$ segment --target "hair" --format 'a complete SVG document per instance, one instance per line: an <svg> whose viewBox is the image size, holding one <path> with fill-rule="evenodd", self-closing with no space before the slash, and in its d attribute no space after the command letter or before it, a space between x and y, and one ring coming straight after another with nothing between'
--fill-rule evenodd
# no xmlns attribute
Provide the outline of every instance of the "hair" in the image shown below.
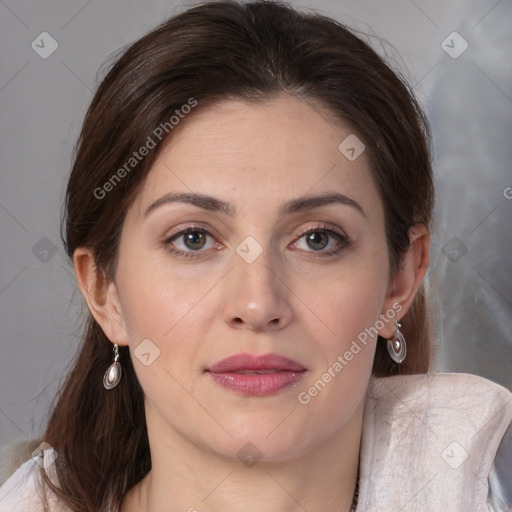
<svg viewBox="0 0 512 512"><path fill-rule="evenodd" d="M334 118L348 124L365 144L373 178L383 201L390 277L396 274L410 245L408 230L414 224L430 225L433 205L433 191L428 122L407 84L370 46L342 24L316 13L304 13L278 2L256 1L243 4L231 1L216 1L197 6L171 18L127 48L101 82L85 117L67 187L62 236L69 258L79 246L93 249L98 274L108 281L115 277L120 236L126 212L135 199L166 137L155 137L159 126L172 136L169 119L185 105L196 101L199 109L226 98L260 103L284 94L320 103ZM43 474L44 482L73 512L119 511L125 493L150 471L151 461L145 419L144 396L126 347L119 348L124 377L116 388L106 392L101 379L112 360L112 343L89 313L79 351L57 397L44 438L59 453L55 463L58 485ZM422 286L402 321L409 355L401 365L391 362L383 342L378 343L372 372L375 377L428 372L431 355L429 317ZM142 159L132 162L133 152L148 144L149 138L158 144ZM110 183L108 197L98 190L107 190L106 183Z"/></svg>

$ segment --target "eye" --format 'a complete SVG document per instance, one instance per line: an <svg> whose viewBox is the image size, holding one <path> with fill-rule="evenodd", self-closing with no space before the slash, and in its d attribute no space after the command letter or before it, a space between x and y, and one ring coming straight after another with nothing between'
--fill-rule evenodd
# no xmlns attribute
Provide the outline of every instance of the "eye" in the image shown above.
<svg viewBox="0 0 512 512"><path fill-rule="evenodd" d="M216 243L213 237L206 230L195 228L188 228L175 234L164 242L168 250L175 253L187 253L210 249L215 247Z"/></svg>
<svg viewBox="0 0 512 512"><path fill-rule="evenodd" d="M306 235L304 235L306 243L308 247L314 250L322 250L326 248L329 244L329 235L325 232L315 231L317 232L311 232Z"/></svg>
<svg viewBox="0 0 512 512"><path fill-rule="evenodd" d="M348 244L348 240L347 237L330 229L323 227L317 227L308 230L300 236L300 237L293 245L294 248L310 252L318 252L327 255L336 254Z"/></svg>

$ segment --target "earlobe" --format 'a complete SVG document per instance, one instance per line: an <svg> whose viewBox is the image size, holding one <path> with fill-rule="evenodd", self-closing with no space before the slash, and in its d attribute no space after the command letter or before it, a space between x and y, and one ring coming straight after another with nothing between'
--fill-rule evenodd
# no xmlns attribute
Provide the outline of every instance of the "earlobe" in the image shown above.
<svg viewBox="0 0 512 512"><path fill-rule="evenodd" d="M75 273L80 290L87 304L89 310L108 338L114 343L121 345L128 345L128 335L120 302L116 285L113 281L107 279L105 275L97 268L92 249L80 247L74 251L73 258Z"/></svg>
<svg viewBox="0 0 512 512"><path fill-rule="evenodd" d="M426 226L419 224L415 224L410 228L409 233L410 245L404 257L403 262L395 277L389 287L384 305L384 309L383 313L391 308L397 310L397 319L403 318L409 309L420 286L427 272L429 264L430 238L430 233ZM379 334L387 339L393 336L396 330L394 325L388 324ZM402 307L398 312L397 308L397 303Z"/></svg>

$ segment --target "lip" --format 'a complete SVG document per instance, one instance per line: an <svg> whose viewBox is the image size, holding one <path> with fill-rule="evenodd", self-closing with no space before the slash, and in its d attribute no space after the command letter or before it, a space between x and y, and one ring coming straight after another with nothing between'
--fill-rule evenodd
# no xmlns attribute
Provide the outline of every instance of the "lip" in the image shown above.
<svg viewBox="0 0 512 512"><path fill-rule="evenodd" d="M226 358L214 364L205 371L210 374L214 381L225 388L247 395L260 396L265 396L273 394L296 383L301 380L306 370L301 364L287 357L277 354L254 355L245 353L240 353Z"/></svg>

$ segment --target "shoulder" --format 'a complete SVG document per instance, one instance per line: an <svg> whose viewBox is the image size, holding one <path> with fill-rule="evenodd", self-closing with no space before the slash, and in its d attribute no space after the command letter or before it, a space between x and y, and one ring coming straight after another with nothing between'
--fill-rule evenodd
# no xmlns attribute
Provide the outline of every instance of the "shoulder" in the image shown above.
<svg viewBox="0 0 512 512"><path fill-rule="evenodd" d="M373 378L369 390L369 397L375 406L386 407L392 406L400 408L411 407L428 408L429 412L437 411L446 413L451 412L451 416L472 417L483 414L498 415L496 419L510 422L512 407L512 392L501 386L487 379L474 375L462 373L431 373L427 374L396 376L385 378Z"/></svg>
<svg viewBox="0 0 512 512"><path fill-rule="evenodd" d="M432 434L433 439L452 438L455 443L474 448L485 443L491 451L493 447L497 448L512 420L512 393L505 388L489 380L475 375L451 373L430 373L432 374L412 375L373 379L368 391L367 414L383 422L392 422L395 429L405 425L408 431L413 425L420 431Z"/></svg>
<svg viewBox="0 0 512 512"><path fill-rule="evenodd" d="M43 469L52 475L51 467L57 456L57 452L50 448L24 462L0 487L0 512L11 512L21 510L24 512L44 512L41 474ZM50 512L69 512L69 509L57 500L56 497L47 493L47 498Z"/></svg>
<svg viewBox="0 0 512 512"><path fill-rule="evenodd" d="M369 510L376 510L375 503L386 503L387 509L420 510L444 510L448 503L458 505L457 510L488 511L487 501L493 492L490 483L495 461L512 419L512 393L503 387L484 378L467 374L430 374L375 378L370 382L364 416L361 452L361 474L362 490Z"/></svg>

